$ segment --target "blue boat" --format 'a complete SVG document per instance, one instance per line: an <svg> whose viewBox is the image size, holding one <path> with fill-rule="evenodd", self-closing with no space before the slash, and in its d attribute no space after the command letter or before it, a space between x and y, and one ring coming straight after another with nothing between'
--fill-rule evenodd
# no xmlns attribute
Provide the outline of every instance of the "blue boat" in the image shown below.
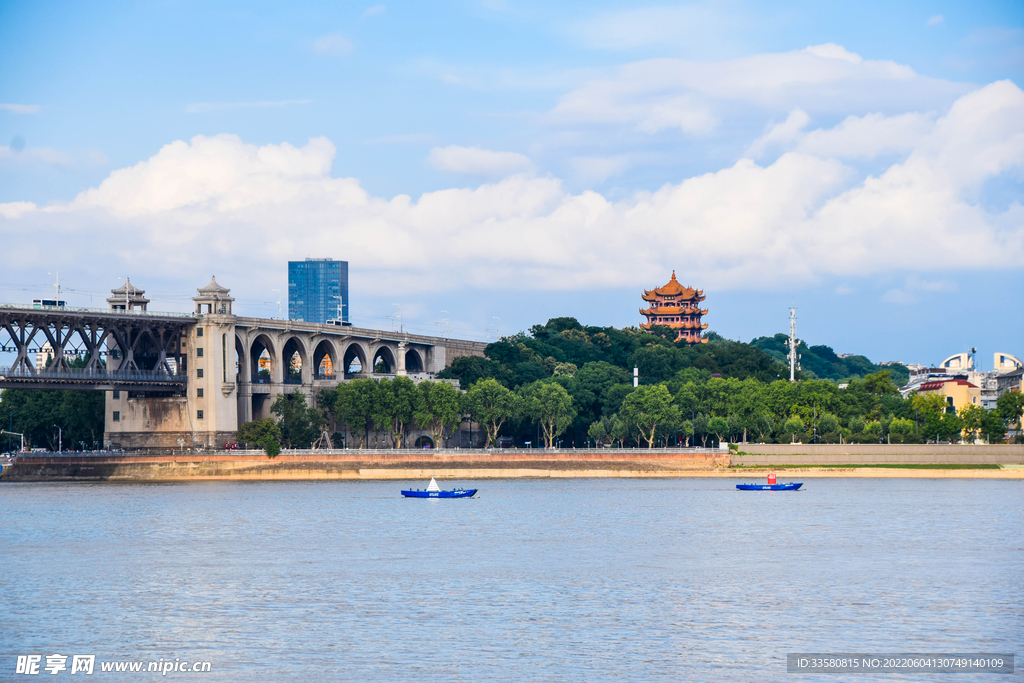
<svg viewBox="0 0 1024 683"><path fill-rule="evenodd" d="M432 476L429 486L424 490L417 489L409 490L402 490L401 493L403 497L422 498L470 498L476 494L478 489L465 489L458 487L452 490L441 490Z"/></svg>
<svg viewBox="0 0 1024 683"><path fill-rule="evenodd" d="M772 473L767 476L767 484L742 484L736 485L737 490L780 491L798 490L802 485L802 483L790 483L778 484L776 480L776 475Z"/></svg>
<svg viewBox="0 0 1024 683"><path fill-rule="evenodd" d="M783 484L740 484L735 486L739 490L755 490L778 491L798 490L802 485L802 483L785 483Z"/></svg>

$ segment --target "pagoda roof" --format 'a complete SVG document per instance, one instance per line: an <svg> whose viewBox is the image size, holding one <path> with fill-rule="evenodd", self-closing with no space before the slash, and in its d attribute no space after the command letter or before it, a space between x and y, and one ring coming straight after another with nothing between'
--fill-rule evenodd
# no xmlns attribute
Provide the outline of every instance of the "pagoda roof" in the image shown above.
<svg viewBox="0 0 1024 683"><path fill-rule="evenodd" d="M111 293L116 295L118 294L123 295L127 293L130 296L143 296L146 291L130 283L130 278L126 278L126 282L119 287L111 290Z"/></svg>
<svg viewBox="0 0 1024 683"><path fill-rule="evenodd" d="M686 298L702 297L703 290L698 290L691 287L684 287L678 282L674 269L670 281L664 286L650 290L644 290L643 298L646 300L652 300L658 296L682 296Z"/></svg>
<svg viewBox="0 0 1024 683"><path fill-rule="evenodd" d="M230 292L230 289L224 287L217 283L213 275L210 283L203 287L198 289L197 291L202 294L226 294Z"/></svg>
<svg viewBox="0 0 1024 683"><path fill-rule="evenodd" d="M151 301L144 296L145 290L139 288L131 283L129 278L126 277L126 282L119 287L111 290L112 296L107 299L107 302L112 304L123 303L128 299L131 304L147 304Z"/></svg>

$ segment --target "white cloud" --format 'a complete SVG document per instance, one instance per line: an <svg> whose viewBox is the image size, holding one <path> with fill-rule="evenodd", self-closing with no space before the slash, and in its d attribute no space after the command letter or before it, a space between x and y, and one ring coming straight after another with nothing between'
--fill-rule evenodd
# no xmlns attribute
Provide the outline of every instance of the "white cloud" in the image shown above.
<svg viewBox="0 0 1024 683"><path fill-rule="evenodd" d="M42 108L38 105L30 105L10 103L0 103L0 110L10 111L11 113L26 114L38 113Z"/></svg>
<svg viewBox="0 0 1024 683"><path fill-rule="evenodd" d="M38 209L37 205L31 202L12 202L8 203L0 203L0 216L9 219L15 219L26 213L34 211Z"/></svg>
<svg viewBox="0 0 1024 683"><path fill-rule="evenodd" d="M861 116L850 116L832 129L812 131L801 137L795 148L799 151L820 156L847 158L872 158L880 154L895 152L908 152L916 148L934 129L935 117L928 114L910 113L889 117L877 113Z"/></svg>
<svg viewBox="0 0 1024 683"><path fill-rule="evenodd" d="M927 20L926 25L930 27L940 25L944 23L944 19L943 15L934 15Z"/></svg>
<svg viewBox="0 0 1024 683"><path fill-rule="evenodd" d="M473 147L451 146L432 148L429 158L430 163L439 170L478 175L499 176L530 170L533 165L527 156L518 153L493 151Z"/></svg>
<svg viewBox="0 0 1024 683"><path fill-rule="evenodd" d="M375 16L382 14L386 12L386 5L379 4L373 6L367 7L363 12L363 17L365 18Z"/></svg>
<svg viewBox="0 0 1024 683"><path fill-rule="evenodd" d="M774 125L748 148L747 154L754 158L758 158L769 148L776 145L786 145L794 141L801 136L803 130L810 122L810 117L802 110L798 108L791 111L784 122Z"/></svg>
<svg viewBox="0 0 1024 683"><path fill-rule="evenodd" d="M958 99L916 138L913 148L880 174L863 177L841 161L794 149L763 166L744 158L730 166L614 201L593 191L570 193L557 178L518 174L476 187L383 198L370 195L356 179L330 177L335 148L328 140L316 137L300 148L285 144L257 147L229 134L170 143L149 159L114 172L98 186L80 193L73 202L39 207L26 203L0 204L0 228L12 253L36 254L39 233L54 236L68 259L101 275L130 266L155 278L205 280L212 271L231 288L261 288L265 272L278 272L285 260L313 254L341 254L361 267L380 293L487 288L591 290L597 281L605 287L638 286L682 263L689 264L688 276L710 289L748 289L913 271L919 275L885 297L902 302L926 292L950 291L949 272L976 269L1019 269L1024 261L1024 209L1018 201L1000 212L980 205L974 197L987 180L1018 171L1024 166L1024 92L1006 80L981 88ZM452 146L435 150L435 163L462 172L504 173L529 167L524 155ZM841 135L860 135L842 124L833 131L832 149L845 149ZM10 277L18 277L20 263L13 263Z"/></svg>
<svg viewBox="0 0 1024 683"><path fill-rule="evenodd" d="M310 104L314 100L306 99L300 99L296 100L263 101L245 102L209 103L192 103L185 106L185 113L206 113L215 112L239 108L272 108L289 106L299 104Z"/></svg>
<svg viewBox="0 0 1024 683"><path fill-rule="evenodd" d="M354 50L354 46L352 42L342 34L332 34L320 38L314 41L312 45L312 51L316 54L323 56L338 56L348 54Z"/></svg>
<svg viewBox="0 0 1024 683"><path fill-rule="evenodd" d="M713 131L724 116L735 117L754 109L773 112L800 110L808 114L892 110L927 110L947 107L954 99L969 90L971 86L921 76L908 67L890 61L866 60L838 45L826 44L785 53L758 55L720 62L697 62L678 59L654 59L630 63L594 77L562 96L546 118L555 124L591 124L632 125L639 131L650 133L677 128L689 134L700 135Z"/></svg>

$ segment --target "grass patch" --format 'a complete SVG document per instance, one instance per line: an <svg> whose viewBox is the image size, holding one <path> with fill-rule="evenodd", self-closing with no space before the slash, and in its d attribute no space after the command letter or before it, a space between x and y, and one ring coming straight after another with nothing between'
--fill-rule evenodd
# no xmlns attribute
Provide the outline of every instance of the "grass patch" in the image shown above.
<svg viewBox="0 0 1024 683"><path fill-rule="evenodd" d="M977 469L996 470L1001 469L1001 465L995 464L892 464L849 464L823 465L819 464L809 465L733 465L730 469L797 469L820 468L874 468L907 469L940 470Z"/></svg>

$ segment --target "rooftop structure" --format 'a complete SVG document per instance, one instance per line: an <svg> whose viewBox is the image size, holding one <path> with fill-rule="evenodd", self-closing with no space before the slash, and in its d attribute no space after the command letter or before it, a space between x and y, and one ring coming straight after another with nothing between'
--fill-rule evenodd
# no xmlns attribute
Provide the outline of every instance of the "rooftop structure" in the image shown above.
<svg viewBox="0 0 1024 683"><path fill-rule="evenodd" d="M942 362L939 367L930 367L917 365L909 365L910 375L907 385L899 389L905 398L915 392L935 391L937 384L953 381L966 382L977 392L977 403L988 410L994 409L999 396L1008 391L1024 389L1021 377L1023 364L1014 356L1000 351L994 354L993 371L982 371L977 368L974 361L974 352L972 351L951 355Z"/></svg>
<svg viewBox="0 0 1024 683"><path fill-rule="evenodd" d="M698 304L706 299L702 290L682 286L677 280L674 270L670 281L664 286L650 290L644 290L642 297L649 304L648 308L638 311L648 319L646 323L639 324L642 329L650 330L652 326L666 326L678 331L676 340L684 340L691 345L708 342L702 336L702 331L709 326L702 322L700 317L708 313L708 309L701 309Z"/></svg>
<svg viewBox="0 0 1024 683"><path fill-rule="evenodd" d="M150 300L144 297L145 291L137 287L131 283L129 278L126 277L125 283L119 287L111 290L112 296L107 299L109 305L111 310L129 312L134 310L141 311L145 311Z"/></svg>

